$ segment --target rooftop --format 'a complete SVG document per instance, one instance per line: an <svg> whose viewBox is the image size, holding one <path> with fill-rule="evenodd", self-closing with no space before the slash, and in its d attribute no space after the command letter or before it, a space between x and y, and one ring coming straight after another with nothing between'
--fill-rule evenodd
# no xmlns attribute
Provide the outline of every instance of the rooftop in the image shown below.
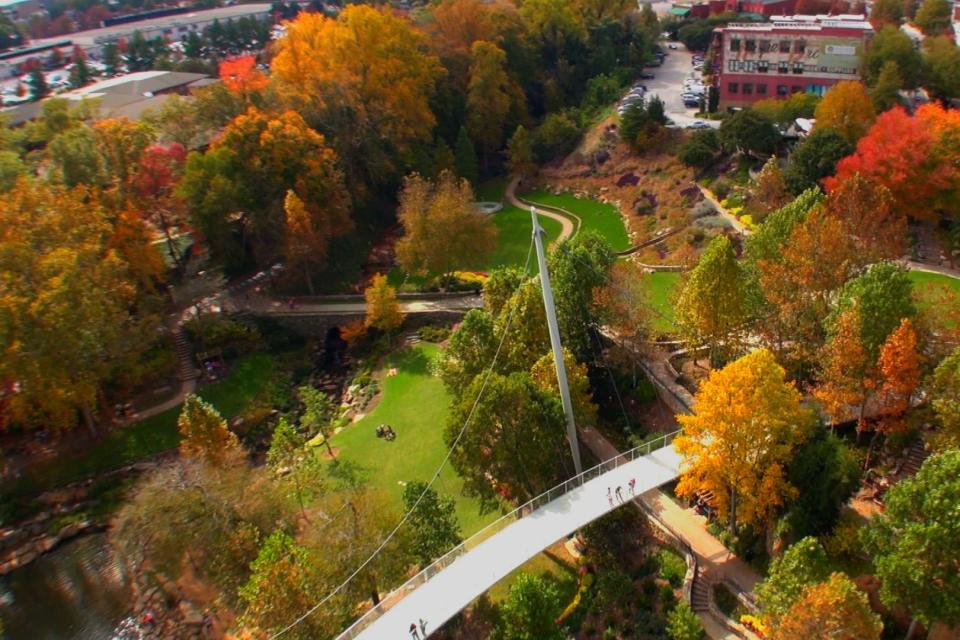
<svg viewBox="0 0 960 640"><path fill-rule="evenodd" d="M760 32L773 32L781 29L788 30L797 30L820 31L826 28L837 28L864 31L872 31L873 27L864 15L844 14L840 15L810 15L776 16L770 18L770 22L758 23L754 22L748 23L731 23L725 28L733 30L744 30Z"/></svg>

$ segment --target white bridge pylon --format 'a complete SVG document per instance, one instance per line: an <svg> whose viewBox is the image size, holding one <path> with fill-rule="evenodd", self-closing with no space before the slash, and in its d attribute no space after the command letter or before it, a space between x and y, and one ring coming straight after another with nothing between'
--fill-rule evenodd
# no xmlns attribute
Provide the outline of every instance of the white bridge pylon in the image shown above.
<svg viewBox="0 0 960 640"><path fill-rule="evenodd" d="M606 461L545 493L493 523L429 566L385 598L381 604L369 611L336 639L399 640L410 637L409 630L411 623L426 622L426 636L430 635L494 584L544 549L603 515L627 503L639 495L676 479L680 472L680 458L672 445L675 432ZM623 499L607 496L608 489L613 493L619 485ZM633 493L628 489L631 478L637 482Z"/></svg>

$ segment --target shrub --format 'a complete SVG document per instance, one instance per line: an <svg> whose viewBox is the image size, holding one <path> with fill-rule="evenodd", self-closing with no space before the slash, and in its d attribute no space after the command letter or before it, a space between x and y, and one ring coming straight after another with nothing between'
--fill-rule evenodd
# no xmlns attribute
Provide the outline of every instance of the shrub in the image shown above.
<svg viewBox="0 0 960 640"><path fill-rule="evenodd" d="M841 558L855 558L862 552L862 545L860 539L860 531L864 525L857 518L844 515L839 521L830 535L824 539L823 544L829 554L834 557Z"/></svg>
<svg viewBox="0 0 960 640"><path fill-rule="evenodd" d="M671 549L661 548L657 553L660 577L668 581L672 587L678 588L682 585L686 572L687 568L685 560L678 554Z"/></svg>
<svg viewBox="0 0 960 640"><path fill-rule="evenodd" d="M667 620L667 633L671 640L700 640L704 634L704 630L699 619L690 606L685 601L681 601L669 612Z"/></svg>
<svg viewBox="0 0 960 640"><path fill-rule="evenodd" d="M418 336L424 341L436 343L440 343L448 339L451 333L451 327L443 326L438 327L434 326L426 326L418 329Z"/></svg>
<svg viewBox="0 0 960 640"><path fill-rule="evenodd" d="M696 204L690 211L688 214L694 218L701 218L707 216L716 214L716 209L714 205L711 201L704 199Z"/></svg>
<svg viewBox="0 0 960 640"><path fill-rule="evenodd" d="M729 181L722 179L718 179L712 184L712 189L717 198L723 199L727 197L730 192L731 188Z"/></svg>

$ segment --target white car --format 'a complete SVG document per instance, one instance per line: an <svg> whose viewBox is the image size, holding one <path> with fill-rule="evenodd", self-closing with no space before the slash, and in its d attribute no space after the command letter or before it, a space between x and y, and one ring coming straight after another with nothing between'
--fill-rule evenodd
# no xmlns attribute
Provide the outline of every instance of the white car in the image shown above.
<svg viewBox="0 0 960 640"><path fill-rule="evenodd" d="M668 43L668 48L674 50L678 49L678 46L674 43L670 43L669 45Z"/></svg>

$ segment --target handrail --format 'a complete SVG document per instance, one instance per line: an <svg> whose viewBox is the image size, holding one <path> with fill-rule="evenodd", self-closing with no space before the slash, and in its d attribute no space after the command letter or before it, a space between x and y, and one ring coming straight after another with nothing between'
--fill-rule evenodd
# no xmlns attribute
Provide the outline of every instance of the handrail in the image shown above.
<svg viewBox="0 0 960 640"><path fill-rule="evenodd" d="M681 431L676 430L604 461L557 485L533 498L486 526L433 562L388 595L378 604L366 612L338 636L336 640L348 640L354 638L392 606L396 600L393 596L399 593L403 595L426 582L466 552L476 547L513 522L533 514L538 508L555 500L608 471L669 445Z"/></svg>

